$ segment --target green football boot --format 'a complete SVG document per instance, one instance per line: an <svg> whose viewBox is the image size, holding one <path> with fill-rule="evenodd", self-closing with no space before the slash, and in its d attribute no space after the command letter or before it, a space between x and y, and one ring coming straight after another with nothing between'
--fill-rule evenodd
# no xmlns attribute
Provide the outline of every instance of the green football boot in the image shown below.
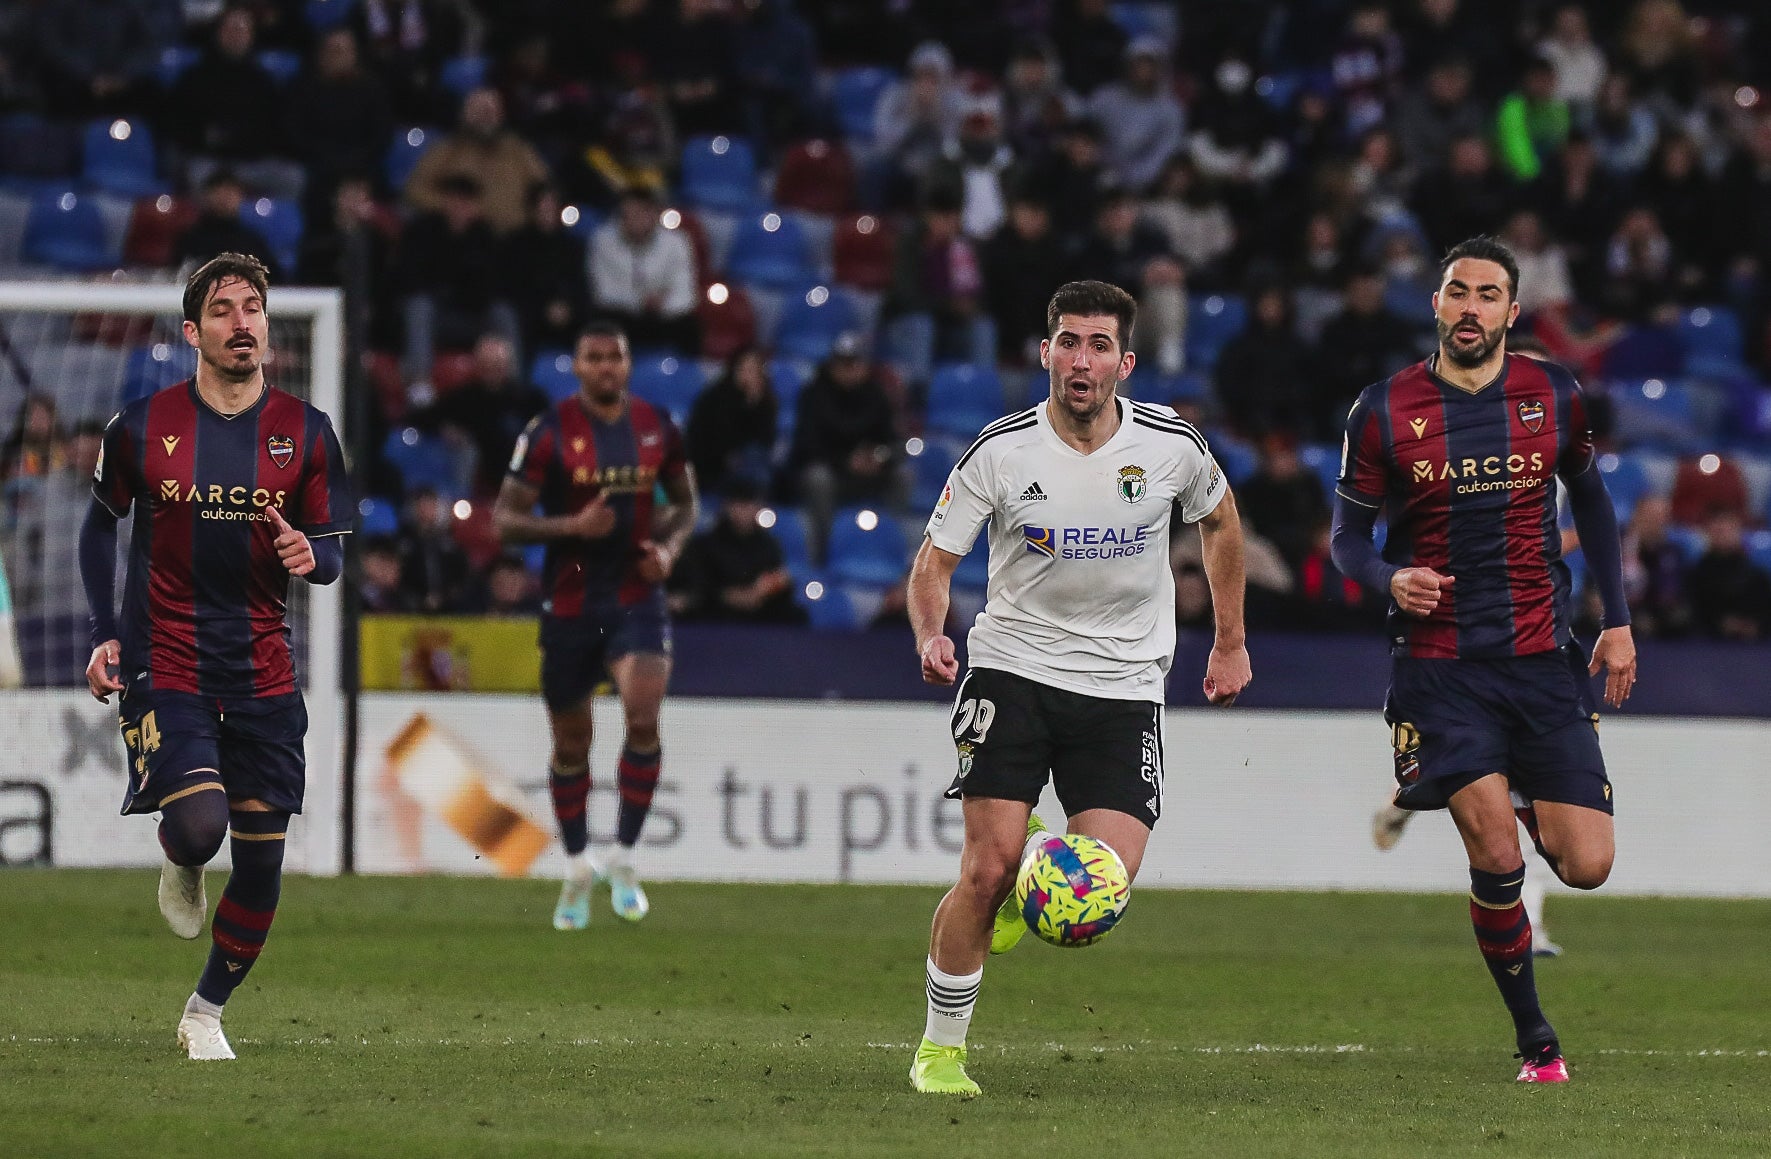
<svg viewBox="0 0 1771 1159"><path fill-rule="evenodd" d="M936 1044L924 1037L916 1053L909 1074L915 1090L924 1093L959 1095L965 1099L981 1095L981 1089L965 1072L966 1050L965 1046L949 1047Z"/></svg>
<svg viewBox="0 0 1771 1159"><path fill-rule="evenodd" d="M995 916L989 952L993 955L1005 953L1014 948L1028 929L1020 910L1015 891L1011 889ZM1027 840L1031 841L1036 835L1048 832L1046 825L1036 814L1030 814L1027 831Z"/></svg>

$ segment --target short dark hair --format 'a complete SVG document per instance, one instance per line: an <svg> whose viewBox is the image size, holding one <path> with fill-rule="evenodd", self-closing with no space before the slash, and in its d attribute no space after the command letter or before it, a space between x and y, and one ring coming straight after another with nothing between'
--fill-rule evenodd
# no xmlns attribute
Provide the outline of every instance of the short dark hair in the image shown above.
<svg viewBox="0 0 1771 1159"><path fill-rule="evenodd" d="M1101 316L1110 314L1117 319L1119 347L1123 351L1130 349L1137 308L1136 300L1123 288L1101 281L1090 280L1065 282L1050 298L1046 312L1046 329L1048 337L1055 336L1061 314Z"/></svg>
<svg viewBox="0 0 1771 1159"><path fill-rule="evenodd" d="M1459 260L1468 259L1487 261L1500 265L1506 273L1509 280L1509 296L1516 300L1519 280L1519 267L1515 255L1507 245L1491 235L1479 235L1459 243L1446 252L1439 265L1439 276L1442 283L1451 266Z"/></svg>
<svg viewBox="0 0 1771 1159"><path fill-rule="evenodd" d="M626 345L630 345L628 334L623 326L615 320L605 317L590 320L581 327L574 342L574 347L585 338L598 337L614 338Z"/></svg>
<svg viewBox="0 0 1771 1159"><path fill-rule="evenodd" d="M188 278L182 299L182 312L185 321L196 323L207 300L217 286L228 280L237 279L246 282L258 295L262 302L268 302L268 269L262 261L250 255L226 251L198 267Z"/></svg>

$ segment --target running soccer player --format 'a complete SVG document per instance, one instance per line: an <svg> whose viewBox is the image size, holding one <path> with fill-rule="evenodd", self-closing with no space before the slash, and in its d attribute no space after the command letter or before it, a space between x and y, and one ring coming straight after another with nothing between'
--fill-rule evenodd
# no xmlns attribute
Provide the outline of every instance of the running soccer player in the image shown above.
<svg viewBox="0 0 1771 1159"><path fill-rule="evenodd" d="M1569 1078L1557 1035L1541 1010L1533 975L1531 926L1520 897L1525 874L1514 811L1559 879L1575 888L1595 889L1608 878L1614 855L1612 792L1600 750L1588 676L1605 668L1605 702L1615 707L1627 699L1637 675L1615 513L1598 469L1583 393L1565 368L1506 352L1507 333L1518 316L1518 266L1511 251L1493 239L1479 236L1452 248L1442 262L1440 289L1432 296L1439 341L1437 353L1362 391L1348 417L1332 538L1333 560L1343 573L1390 597L1391 684L1386 706L1395 752L1398 807L1411 810L1449 808L1468 854L1472 886L1470 911L1479 947L1513 1019L1523 1082L1562 1082ZM1556 479L1562 482L1605 613L1590 664L1569 630L1569 571L1562 558L1556 509ZM1380 510L1390 529L1381 555L1371 537Z"/></svg>
<svg viewBox="0 0 1771 1159"><path fill-rule="evenodd" d="M907 603L925 682L950 686L959 675L954 642L943 633L952 575L988 520L988 601L968 637L970 667L958 687L952 721L959 771L946 796L963 801L964 831L959 880L936 909L928 954L926 1031L909 1073L917 1091L975 1096L981 1091L965 1071L966 1040L987 953L1010 950L1026 927L1009 899L1022 852L1044 829L1031 812L1049 777L1068 816L1069 829L1109 843L1134 879L1163 801L1165 684L1176 640L1169 538L1174 520L1199 524L1217 631L1202 686L1212 703L1230 705L1252 678L1243 630L1243 537L1234 499L1201 434L1169 410L1119 397L1116 389L1136 365L1131 343L1137 303L1123 290L1104 282L1065 283L1049 301L1040 359L1051 380L1048 400L985 427L950 475L910 574Z"/></svg>
<svg viewBox="0 0 1771 1159"><path fill-rule="evenodd" d="M94 500L80 533L79 566L91 613L94 648L85 678L99 701L120 692L120 723L129 761L123 814L160 812L159 839L164 855L158 907L178 937L197 939L208 914L203 869L230 836L232 869L214 916L209 958L176 1028L179 1045L194 1060L234 1059L220 1022L223 1007L257 961L276 912L288 821L304 804L306 715L289 644L286 604L291 576L321 585L338 579L355 508L338 439L325 413L265 382L262 367L268 349L267 270L257 259L228 252L200 266L187 281L183 297L183 336L200 354L195 377L126 406L107 426L95 475ZM134 511L121 620L113 610L117 522Z"/></svg>
<svg viewBox="0 0 1771 1159"><path fill-rule="evenodd" d="M549 784L568 864L552 924L559 930L585 929L590 918L590 890L599 874L607 878L613 912L629 921L641 920L650 906L632 865L632 854L651 806L661 767L659 715L671 668L670 622L662 586L694 527L699 500L680 434L667 415L627 390L632 365L625 331L611 322L587 325L577 340L573 366L581 391L531 421L516 446L495 510L497 530L505 543L546 544L540 634L543 694L554 742ZM586 807L590 786L591 694L606 672L612 679L624 713L625 738L618 766L617 848L608 867L600 868L589 858ZM661 486L668 503L657 508L654 489Z"/></svg>

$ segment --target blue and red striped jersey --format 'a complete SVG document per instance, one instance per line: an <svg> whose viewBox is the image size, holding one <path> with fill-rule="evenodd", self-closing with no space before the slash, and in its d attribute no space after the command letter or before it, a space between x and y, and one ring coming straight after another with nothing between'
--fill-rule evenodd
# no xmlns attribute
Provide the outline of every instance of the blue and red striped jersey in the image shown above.
<svg viewBox="0 0 1771 1159"><path fill-rule="evenodd" d="M544 614L570 619L611 604L631 605L659 595L661 586L645 582L637 574L640 544L654 536L655 485L681 477L687 468L683 440L669 417L642 399L630 397L623 416L607 424L593 417L577 394L534 418L517 442L509 470L511 476L537 491L543 513L549 516L572 514L601 493L617 516L617 526L608 536L593 540L552 540L546 545L543 582Z"/></svg>
<svg viewBox="0 0 1771 1159"><path fill-rule="evenodd" d="M1595 469L1595 452L1584 396L1573 376L1560 365L1508 354L1497 379L1473 395L1438 378L1428 362L1417 363L1364 390L1348 415L1338 493L1349 501L1384 510L1389 528L1382 558L1400 567L1425 566L1456 579L1425 620L1402 616L1392 602L1388 626L1395 654L1429 658L1498 658L1546 652L1569 641L1570 572L1561 557L1555 480Z"/></svg>
<svg viewBox="0 0 1771 1159"><path fill-rule="evenodd" d="M228 418L204 403L190 380L132 403L112 419L105 433L94 483L94 496L118 519L135 510L119 634L123 678L127 684L146 678L154 688L221 696L275 696L297 689L285 610L290 577L273 546L275 533L265 509L275 506L292 526L313 538L348 533L354 522L354 502L339 442L327 415L299 398L267 386L257 404Z"/></svg>

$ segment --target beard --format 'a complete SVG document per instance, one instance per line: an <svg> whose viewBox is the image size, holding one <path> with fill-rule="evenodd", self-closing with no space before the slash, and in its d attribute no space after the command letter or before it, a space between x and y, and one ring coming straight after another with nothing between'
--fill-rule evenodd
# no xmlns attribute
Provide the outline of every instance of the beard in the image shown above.
<svg viewBox="0 0 1771 1159"><path fill-rule="evenodd" d="M256 345L250 350L250 357L242 362L234 349L224 348L217 357L211 357L205 352L200 357L217 376L225 381L240 383L250 380L259 370L262 364L262 353Z"/></svg>
<svg viewBox="0 0 1771 1159"><path fill-rule="evenodd" d="M1484 363L1503 342L1507 330L1504 324L1491 331L1483 330L1481 339L1473 345L1463 345L1455 338L1455 332L1466 324L1461 321L1449 325L1441 319L1436 324L1438 342L1446 357L1459 366L1471 369Z"/></svg>

